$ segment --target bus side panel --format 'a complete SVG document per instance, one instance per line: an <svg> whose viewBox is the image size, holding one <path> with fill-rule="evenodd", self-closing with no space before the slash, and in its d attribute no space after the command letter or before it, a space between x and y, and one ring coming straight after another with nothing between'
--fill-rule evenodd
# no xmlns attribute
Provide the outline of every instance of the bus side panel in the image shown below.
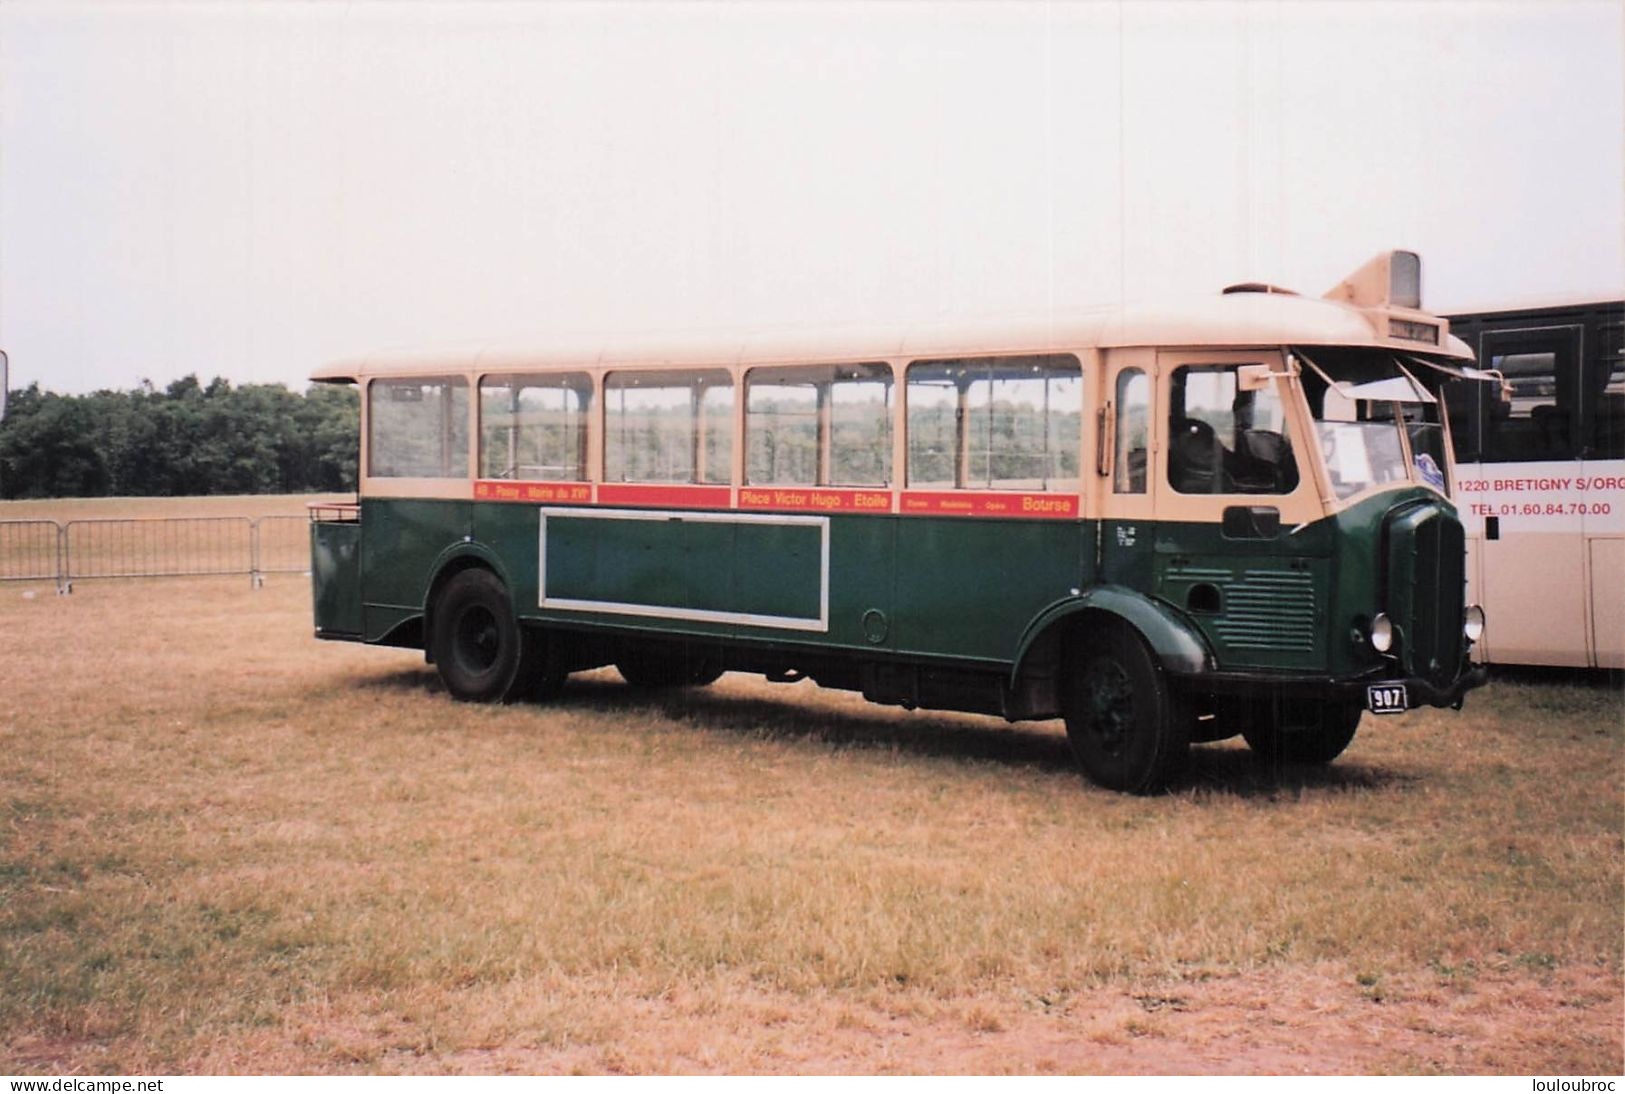
<svg viewBox="0 0 1625 1094"><path fill-rule="evenodd" d="M895 635L893 593L894 550L899 527L913 519L884 515L832 516L831 521L828 640L833 644L850 649L891 649ZM750 561L741 557L742 566Z"/></svg>
<svg viewBox="0 0 1625 1094"><path fill-rule="evenodd" d="M1625 538L1613 537L1590 540L1590 587L1595 636L1596 668L1625 669L1625 613L1619 609L1619 589L1616 576L1625 571Z"/></svg>
<svg viewBox="0 0 1625 1094"><path fill-rule="evenodd" d="M544 552L542 583L547 605L602 604L609 608L646 609L643 614L658 615L663 608L675 613L715 607L720 583L731 568L731 545L714 544L711 560L690 558L688 525L677 515L659 519L612 518L588 512L577 515L548 514L541 548Z"/></svg>
<svg viewBox="0 0 1625 1094"><path fill-rule="evenodd" d="M1481 543L1483 584L1481 604L1494 631L1492 648L1496 662L1537 665L1584 666L1589 664L1586 628L1586 589L1583 581L1585 544L1580 531L1526 531L1514 521L1503 520L1500 538Z"/></svg>
<svg viewBox="0 0 1625 1094"><path fill-rule="evenodd" d="M1212 646L1222 667L1312 671L1328 664L1326 609L1331 597L1331 559L1325 524L1305 528L1303 533L1266 540L1226 538L1220 524L1164 521L1156 526L1154 594L1192 619Z"/></svg>
<svg viewBox="0 0 1625 1094"><path fill-rule="evenodd" d="M362 527L358 522L319 521L311 523L312 545L312 580L315 624L318 634L324 637L360 638L362 631L362 606L360 550Z"/></svg>
<svg viewBox="0 0 1625 1094"><path fill-rule="evenodd" d="M1083 560L1094 551L1093 525L1071 520L988 520L972 518L910 516L900 521L896 550L896 646L901 653L972 658L1008 664L1013 660L1026 627L1046 606L1078 594L1088 584Z"/></svg>
<svg viewBox="0 0 1625 1094"><path fill-rule="evenodd" d="M523 618L535 615L538 594L537 579L538 510L536 506L496 502L479 502L473 506L473 533L475 541L487 547L498 558L502 560L516 613Z"/></svg>
<svg viewBox="0 0 1625 1094"><path fill-rule="evenodd" d="M824 529L814 525L785 525L769 523L744 523L732 526L734 558L731 610L742 614L821 619L828 579L823 570ZM695 531L704 533L706 526L695 526Z"/></svg>
<svg viewBox="0 0 1625 1094"><path fill-rule="evenodd" d="M867 649L888 648L895 518L884 516L832 516L827 519L829 550L826 565L823 520L796 516L791 524L763 514L720 520L685 519L681 512L662 514L656 520L594 515L595 509L549 509L546 544L542 543L538 508L494 502L475 508L475 536L506 562L516 608L523 618L575 623L587 622L688 635L735 635L748 641L809 643ZM536 564L546 555L548 605L541 606ZM716 613L726 619L692 618L692 612ZM592 611L593 602L612 605L614 610ZM826 628L811 626L827 610ZM796 626L774 625L770 620L783 618Z"/></svg>
<svg viewBox="0 0 1625 1094"><path fill-rule="evenodd" d="M1599 669L1625 669L1625 612L1621 611L1619 575L1625 572L1625 460L1614 458L1588 459L1581 463L1581 482L1585 488L1574 503L1585 513L1582 524L1587 550L1585 584L1589 595L1592 624L1592 663ZM1606 417L1607 430L1599 430L1599 439L1617 453L1620 443L1618 432L1625 427L1625 394L1611 392L1604 397L1605 408L1599 408L1599 415ZM1625 376L1612 376L1615 386L1625 386Z"/></svg>
<svg viewBox="0 0 1625 1094"><path fill-rule="evenodd" d="M364 640L378 642L397 626L422 614L436 560L447 550L466 539L471 530L471 501L365 498L362 502L362 572Z"/></svg>
<svg viewBox="0 0 1625 1094"><path fill-rule="evenodd" d="M600 622L622 627L694 635L728 635L745 626L766 637L812 638L825 632L828 580L825 565L829 520L821 518L686 513L544 509L529 551L545 569L528 603L540 606L539 618L568 622Z"/></svg>

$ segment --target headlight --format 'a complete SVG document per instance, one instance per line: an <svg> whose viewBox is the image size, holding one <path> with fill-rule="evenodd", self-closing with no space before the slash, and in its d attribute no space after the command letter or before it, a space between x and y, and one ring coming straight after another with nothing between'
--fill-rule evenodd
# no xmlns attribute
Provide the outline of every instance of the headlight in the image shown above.
<svg viewBox="0 0 1625 1094"><path fill-rule="evenodd" d="M1370 641L1373 648L1378 652L1385 653L1392 649L1394 629L1389 618L1384 613L1379 613L1371 620L1370 631Z"/></svg>
<svg viewBox="0 0 1625 1094"><path fill-rule="evenodd" d="M1475 643L1482 637L1486 622L1486 617L1482 608L1477 605L1471 605L1464 611L1463 632L1469 643Z"/></svg>

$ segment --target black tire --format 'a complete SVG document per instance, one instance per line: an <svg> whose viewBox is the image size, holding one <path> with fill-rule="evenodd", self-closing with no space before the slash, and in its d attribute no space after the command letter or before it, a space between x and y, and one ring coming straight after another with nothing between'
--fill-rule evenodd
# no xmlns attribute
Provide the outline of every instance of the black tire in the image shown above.
<svg viewBox="0 0 1625 1094"><path fill-rule="evenodd" d="M1188 759L1193 719L1188 703L1169 689L1157 660L1138 635L1119 625L1085 637L1076 647L1075 671L1068 683L1065 719L1069 742L1080 767L1093 782L1110 789L1143 795L1161 791L1183 768Z"/></svg>
<svg viewBox="0 0 1625 1094"><path fill-rule="evenodd" d="M1241 732L1249 746L1260 758L1273 763L1328 764L1344 752L1355 736L1363 711L1359 703L1261 702L1247 709Z"/></svg>
<svg viewBox="0 0 1625 1094"><path fill-rule="evenodd" d="M431 646L437 668L449 693L458 700L472 702L510 702L552 687L555 691L564 674L548 670L549 663L557 664L558 658L549 656L547 637L518 624L505 585L490 571L478 568L461 571L448 581L435 600L431 632Z"/></svg>
<svg viewBox="0 0 1625 1094"><path fill-rule="evenodd" d="M691 686L705 686L715 682L722 674L723 670L707 659L691 656L686 650L677 648L638 648L623 652L616 662L617 669L629 685L643 689L656 689Z"/></svg>

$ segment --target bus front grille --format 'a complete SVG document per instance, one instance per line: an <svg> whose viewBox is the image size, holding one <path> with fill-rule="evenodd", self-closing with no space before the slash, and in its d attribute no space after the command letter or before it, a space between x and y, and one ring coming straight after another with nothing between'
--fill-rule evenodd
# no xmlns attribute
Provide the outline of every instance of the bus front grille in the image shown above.
<svg viewBox="0 0 1625 1094"><path fill-rule="evenodd" d="M1465 544L1463 526L1453 514L1437 504L1427 503L1396 510L1389 518L1388 551L1388 614L1402 627L1402 656L1406 670L1442 685L1454 680L1459 670L1462 652L1461 623L1464 608Z"/></svg>

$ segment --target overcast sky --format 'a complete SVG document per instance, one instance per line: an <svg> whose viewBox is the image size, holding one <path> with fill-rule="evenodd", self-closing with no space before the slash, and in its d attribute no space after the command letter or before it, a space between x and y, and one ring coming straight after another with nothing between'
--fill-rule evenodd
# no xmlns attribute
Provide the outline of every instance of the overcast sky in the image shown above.
<svg viewBox="0 0 1625 1094"><path fill-rule="evenodd" d="M850 4L75 4L5 1L0 7L0 343L12 356L12 383L72 392L198 375L297 384L321 361L383 346L550 332L639 331L991 315L1206 291L1257 278L1320 294L1375 252L1401 246L1423 254L1424 305L1436 310L1560 293L1618 291L1625 278L1625 4L1581 3Z"/></svg>

